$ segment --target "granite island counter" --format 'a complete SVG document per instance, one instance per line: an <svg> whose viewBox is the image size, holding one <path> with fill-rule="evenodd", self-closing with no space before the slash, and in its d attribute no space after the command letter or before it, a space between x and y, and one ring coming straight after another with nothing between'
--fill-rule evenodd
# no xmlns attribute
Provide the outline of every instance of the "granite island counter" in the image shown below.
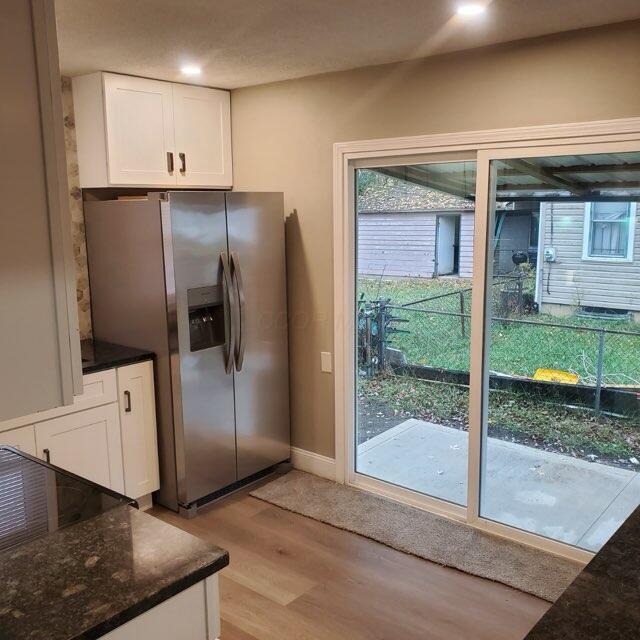
<svg viewBox="0 0 640 640"><path fill-rule="evenodd" d="M219 601L216 573L228 564L228 552L139 511L134 501L6 447L0 447L1 510L3 514L0 531L0 621L0 637L4 640L71 640L102 637L115 640L134 638L213 640L219 636Z"/></svg>
<svg viewBox="0 0 640 640"><path fill-rule="evenodd" d="M627 519L527 635L525 640L631 640L640 637L640 506Z"/></svg>

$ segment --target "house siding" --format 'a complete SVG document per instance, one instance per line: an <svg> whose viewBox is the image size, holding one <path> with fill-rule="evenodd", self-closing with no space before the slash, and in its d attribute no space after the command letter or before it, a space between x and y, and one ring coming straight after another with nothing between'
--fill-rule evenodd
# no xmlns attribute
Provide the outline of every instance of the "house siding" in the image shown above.
<svg viewBox="0 0 640 640"><path fill-rule="evenodd" d="M515 267L512 258L515 251L523 251L527 254L530 247L531 213L527 212L519 213L515 212L506 216L503 223L499 239L494 249L494 273L501 274L511 272Z"/></svg>
<svg viewBox="0 0 640 640"><path fill-rule="evenodd" d="M544 247L555 247L556 261L552 263L542 262L539 266L539 299L545 312L544 305L557 305L590 306L640 311L640 224L635 224L633 262L594 261L582 259L585 215L585 204L579 202L542 203L543 227L541 240Z"/></svg>
<svg viewBox="0 0 640 640"><path fill-rule="evenodd" d="M474 212L462 213L460 227L460 244L459 273L460 277L469 278L473 277L473 255L474 233Z"/></svg>
<svg viewBox="0 0 640 640"><path fill-rule="evenodd" d="M397 213L359 213L358 218L357 242L358 246L358 271L359 275L400 277L433 277L435 260L436 212L399 212ZM461 214L460 234L460 253L459 276L466 278L472 276L473 248L473 212L465 212Z"/></svg>

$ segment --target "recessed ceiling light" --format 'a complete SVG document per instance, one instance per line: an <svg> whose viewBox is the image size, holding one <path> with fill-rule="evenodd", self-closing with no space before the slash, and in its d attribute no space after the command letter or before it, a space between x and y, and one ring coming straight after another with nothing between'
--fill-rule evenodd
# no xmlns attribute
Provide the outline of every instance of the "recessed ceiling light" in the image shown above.
<svg viewBox="0 0 640 640"><path fill-rule="evenodd" d="M457 11L458 15L465 16L465 17L474 16L481 14L485 11L485 6L478 4L463 4L458 7Z"/></svg>
<svg viewBox="0 0 640 640"><path fill-rule="evenodd" d="M201 71L201 68L197 66L193 65L182 66L181 71L184 75L188 75L193 76L200 75Z"/></svg>

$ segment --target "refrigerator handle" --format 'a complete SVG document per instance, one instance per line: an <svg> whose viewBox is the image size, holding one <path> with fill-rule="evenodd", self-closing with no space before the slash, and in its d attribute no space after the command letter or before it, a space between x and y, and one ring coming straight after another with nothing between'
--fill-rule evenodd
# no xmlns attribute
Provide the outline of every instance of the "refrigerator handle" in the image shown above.
<svg viewBox="0 0 640 640"><path fill-rule="evenodd" d="M222 267L224 311L225 317L225 370L227 374L232 373L234 365L235 327L235 315L234 311L235 305L235 298L230 274L229 263L225 252L220 252L220 262Z"/></svg>
<svg viewBox="0 0 640 640"><path fill-rule="evenodd" d="M246 318L245 309L245 297L241 269L237 253L233 252L230 255L232 278L235 281L239 312L239 325L236 338L235 361L236 369L239 373L242 369L245 349L245 322Z"/></svg>

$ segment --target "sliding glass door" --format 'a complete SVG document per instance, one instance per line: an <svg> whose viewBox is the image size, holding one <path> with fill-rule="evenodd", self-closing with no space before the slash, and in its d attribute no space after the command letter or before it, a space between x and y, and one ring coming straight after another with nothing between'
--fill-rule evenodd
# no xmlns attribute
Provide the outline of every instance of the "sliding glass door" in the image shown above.
<svg viewBox="0 0 640 640"><path fill-rule="evenodd" d="M469 361L476 164L473 159L360 169L356 170L357 244L356 295L357 317L357 394L355 468L358 473L458 505L467 504Z"/></svg>
<svg viewBox="0 0 640 640"><path fill-rule="evenodd" d="M640 225L636 224L640 194L640 153L589 153L577 150L571 153L511 157L490 160L489 246L487 270L487 347L485 378L488 416L484 425L480 516L588 550L597 551L640 502L640 418L638 400L640 389Z"/></svg>
<svg viewBox="0 0 640 640"><path fill-rule="evenodd" d="M640 502L640 156L640 143L620 142L472 150L453 156L425 156L406 164L363 163L354 166L355 215L354 358L355 402L351 477L354 483L463 518L473 525L527 541L563 543L578 550L597 551Z"/></svg>

